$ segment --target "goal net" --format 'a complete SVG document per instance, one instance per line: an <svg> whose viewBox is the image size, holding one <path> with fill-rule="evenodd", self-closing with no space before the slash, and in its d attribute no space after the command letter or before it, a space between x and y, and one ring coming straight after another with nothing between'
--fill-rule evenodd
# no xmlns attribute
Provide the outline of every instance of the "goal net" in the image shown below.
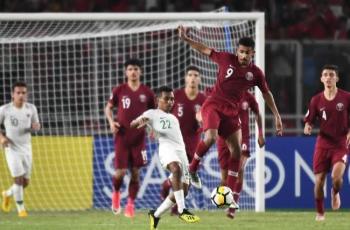
<svg viewBox="0 0 350 230"><path fill-rule="evenodd" d="M263 68L264 47L264 25L262 13L242 13L238 14L222 13L190 14L80 14L24 14L0 15L0 104L8 103L10 99L11 85L19 79L28 83L29 101L37 106L43 129L32 137L34 163L31 184L25 191L25 203L30 210L77 210L93 208L110 208L111 200L114 150L113 139L104 115L104 108L114 86L125 82L123 63L131 57L138 58L143 62L142 82L154 89L162 85L167 85L176 89L184 86L184 77L186 66L197 65L202 71L202 90L213 85L216 80L217 67L212 61L190 48L186 43L179 40L176 28L181 24L189 28L191 37L221 51L234 51L239 38L243 36L252 36L257 42L256 63ZM147 139L148 165L141 170L140 177L140 189L135 203L137 208L155 208L160 202L160 187L167 175L160 165L157 154L157 143ZM205 157L199 172L204 184L202 192L191 189L187 202L191 208L212 209L209 192L219 184L220 176L215 145ZM256 169L261 170L261 159L258 167L255 155L254 119L251 123L251 150L252 156L246 167L245 183L239 204L243 210L254 210L263 211L256 204ZM0 190L9 187L12 182L2 153L0 159ZM122 186L122 206L126 201L129 175L127 175Z"/></svg>

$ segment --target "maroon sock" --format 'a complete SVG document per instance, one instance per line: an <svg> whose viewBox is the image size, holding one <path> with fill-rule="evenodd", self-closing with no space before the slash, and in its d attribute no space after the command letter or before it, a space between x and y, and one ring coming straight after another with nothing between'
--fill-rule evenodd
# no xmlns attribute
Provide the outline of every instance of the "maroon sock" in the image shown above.
<svg viewBox="0 0 350 230"><path fill-rule="evenodd" d="M236 184L238 179L238 172L239 170L240 160L235 159L231 157L229 160L228 169L227 182L227 186L233 191L235 191Z"/></svg>
<svg viewBox="0 0 350 230"><path fill-rule="evenodd" d="M233 192L234 199L236 203L238 203L241 190L242 190L242 182L236 181L236 184L234 189Z"/></svg>
<svg viewBox="0 0 350 230"><path fill-rule="evenodd" d="M129 186L128 193L129 191L129 197L130 199L135 200L135 199L137 195L137 193L139 189L139 182L137 181L130 181Z"/></svg>
<svg viewBox="0 0 350 230"><path fill-rule="evenodd" d="M118 179L114 177L113 176L112 180L114 191L117 191L115 192L119 191L123 180L122 179Z"/></svg>
<svg viewBox="0 0 350 230"><path fill-rule="evenodd" d="M210 147L211 146L208 146L202 141L201 140L197 146L196 151L190 165L189 170L191 172L196 172L198 170L199 164L201 160L202 156L203 157Z"/></svg>
<svg viewBox="0 0 350 230"><path fill-rule="evenodd" d="M320 199L315 199L317 213L322 214L324 214L324 199L322 198Z"/></svg>
<svg viewBox="0 0 350 230"><path fill-rule="evenodd" d="M163 182L161 192L161 196L162 200L166 200L164 199L168 196L171 186L171 184L170 179L167 179Z"/></svg>

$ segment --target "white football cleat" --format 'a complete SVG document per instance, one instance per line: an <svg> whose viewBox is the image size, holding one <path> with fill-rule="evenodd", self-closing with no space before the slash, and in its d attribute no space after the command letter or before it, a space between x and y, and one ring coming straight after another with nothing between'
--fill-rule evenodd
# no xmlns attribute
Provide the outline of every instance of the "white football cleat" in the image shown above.
<svg viewBox="0 0 350 230"><path fill-rule="evenodd" d="M190 182L195 188L200 189L202 188L202 184L201 180L196 172L192 173L190 171L189 175L190 173Z"/></svg>
<svg viewBox="0 0 350 230"><path fill-rule="evenodd" d="M315 218L316 221L325 221L325 215L323 214L317 213L316 217Z"/></svg>

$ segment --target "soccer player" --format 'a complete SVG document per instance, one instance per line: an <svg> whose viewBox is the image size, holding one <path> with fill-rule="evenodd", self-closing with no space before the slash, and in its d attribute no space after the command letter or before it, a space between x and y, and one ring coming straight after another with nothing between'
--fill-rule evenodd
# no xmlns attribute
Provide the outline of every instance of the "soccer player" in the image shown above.
<svg viewBox="0 0 350 230"><path fill-rule="evenodd" d="M180 129L179 120L170 112L174 104L174 94L171 88L164 86L159 88L157 92L158 108L148 110L132 122L130 126L138 129L148 125L152 128L159 138L159 157L161 164L165 169L169 170L171 174L170 176L173 192L169 194L160 206L155 210L150 210L149 215L152 230L156 229L160 219L160 216L177 203L179 218L189 223L199 222L199 217L189 212L185 206L185 196L187 195L189 184L188 161L185 146Z"/></svg>
<svg viewBox="0 0 350 230"><path fill-rule="evenodd" d="M190 66L186 68L185 81L185 87L174 91L175 100L172 112L178 119L180 124L180 128L183 138L185 145L187 157L190 162L194 155L195 149L198 144L200 139L199 124L196 118L196 114L200 113L200 108L203 103L205 99L205 95L199 91L199 86L201 79L200 75L201 75L199 68L195 66ZM167 196L171 187L171 182L169 178L163 182L162 187L161 195L164 200ZM173 214L177 214L177 208L178 207L174 206L171 213Z"/></svg>
<svg viewBox="0 0 350 230"><path fill-rule="evenodd" d="M254 96L247 91L243 93L242 98L240 102L239 117L241 122L242 136L242 142L241 147L242 151L240 159L234 159L232 163L229 168L230 157L230 153L225 141L222 137L219 137L217 141L218 157L220 167L221 171L221 184L229 186L233 192L234 199L237 204L238 202L243 183L244 170L247 160L250 156L249 145L250 136L249 129L249 109L253 111L258 128L258 141L259 147L264 147L265 141L262 130L262 118L259 112L258 104ZM236 208L230 207L227 211L227 217L234 218ZM232 177L228 177L228 175L232 175Z"/></svg>
<svg viewBox="0 0 350 230"><path fill-rule="evenodd" d="M255 51L255 42L251 38L245 37L240 39L236 54L224 52L219 52L199 42L190 39L187 35L187 31L183 26L179 26L178 30L180 38L186 42L194 49L205 55L218 64L218 71L216 83L210 97L202 104L201 112L203 119L203 129L205 132L204 140L198 144L195 154L190 166L190 172L191 180L199 183L200 180L196 172L201 158L215 142L218 135L223 137L229 149L232 159L239 159L241 154L241 132L238 113L240 101L243 93L253 86L258 86L261 91L266 102L274 115L276 130L277 135L282 135L282 123L281 118L274 101L273 96L268 87L263 73L252 61Z"/></svg>
<svg viewBox="0 0 350 230"><path fill-rule="evenodd" d="M10 211L10 200L12 195L17 205L18 217L27 217L27 213L24 204L24 190L29 184L32 167L32 155L31 132L40 130L40 124L37 109L34 105L27 102L27 85L23 82L16 82L12 87L12 102L11 102L0 107L0 125L4 125L6 133L0 132L0 143L5 149L5 153L6 159L11 176L14 178L14 184L7 190L2 192L2 209L5 213Z"/></svg>
<svg viewBox="0 0 350 230"><path fill-rule="evenodd" d="M324 198L323 188L327 174L332 168L331 206L333 210L338 210L341 204L339 192L343 183L343 176L346 166L348 149L350 142L349 120L350 104L350 93L346 91L337 88L337 83L339 79L338 72L338 67L335 65L326 65L322 68L321 77L321 81L324 86L324 90L313 97L312 98L304 120L305 121L304 134L310 135L316 118L320 123L320 130L316 141L313 159L313 169L315 176L315 184L314 191L316 208L317 212L316 217L316 221L325 221Z"/></svg>
<svg viewBox="0 0 350 230"><path fill-rule="evenodd" d="M147 110L155 107L155 97L153 92L145 85L141 83L140 78L142 73L141 69L142 65L139 59L129 59L124 65L127 82L114 88L105 109L105 114L108 120L111 132L114 134L115 154L115 166L116 170L113 179L112 209L113 213L117 215L121 212L120 201L120 188L127 170L129 167L131 172L131 177L128 190L129 194L124 213L126 217L134 217L134 201L137 195L139 188L139 169L147 163L147 157L145 147L145 131L142 129L138 130L130 129L130 122ZM117 114L113 120L113 108L117 106Z"/></svg>

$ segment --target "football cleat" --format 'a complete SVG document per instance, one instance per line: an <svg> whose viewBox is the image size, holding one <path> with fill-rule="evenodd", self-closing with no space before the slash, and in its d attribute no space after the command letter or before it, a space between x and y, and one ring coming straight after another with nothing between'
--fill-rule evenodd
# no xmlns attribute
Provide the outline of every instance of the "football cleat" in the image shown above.
<svg viewBox="0 0 350 230"><path fill-rule="evenodd" d="M235 215L235 214L236 209L235 208L231 208L231 207L227 209L227 211L226 216L231 219L234 219Z"/></svg>
<svg viewBox="0 0 350 230"><path fill-rule="evenodd" d="M336 194L334 194L334 191L332 187L331 194L331 206L333 210L337 210L339 209L341 205L341 201L339 192Z"/></svg>
<svg viewBox="0 0 350 230"><path fill-rule="evenodd" d="M325 215L323 214L317 213L316 217L315 218L316 221L324 221L325 219Z"/></svg>
<svg viewBox="0 0 350 230"><path fill-rule="evenodd" d="M19 217L24 218L28 216L28 212L27 214L26 210L21 210L23 211L19 211L18 214Z"/></svg>
<svg viewBox="0 0 350 230"><path fill-rule="evenodd" d="M160 218L158 216L158 218L154 216L155 210L150 210L148 213L149 218L150 222L150 230L157 230L157 226L159 222Z"/></svg>
<svg viewBox="0 0 350 230"><path fill-rule="evenodd" d="M202 188L202 184L201 180L196 172L192 172L188 173L190 174L190 179L191 179L190 181L193 186L198 189L201 189Z"/></svg>
<svg viewBox="0 0 350 230"><path fill-rule="evenodd" d="M3 191L2 194L2 210L5 212L9 212L11 208L11 197L6 195L6 191Z"/></svg>
<svg viewBox="0 0 350 230"><path fill-rule="evenodd" d="M125 208L124 216L129 218L133 218L135 214L134 205L132 204L127 204L127 206Z"/></svg>
<svg viewBox="0 0 350 230"><path fill-rule="evenodd" d="M194 223L199 221L200 219L199 217L193 214L186 209L185 208L181 214L179 214L179 218L184 221L188 223Z"/></svg>

